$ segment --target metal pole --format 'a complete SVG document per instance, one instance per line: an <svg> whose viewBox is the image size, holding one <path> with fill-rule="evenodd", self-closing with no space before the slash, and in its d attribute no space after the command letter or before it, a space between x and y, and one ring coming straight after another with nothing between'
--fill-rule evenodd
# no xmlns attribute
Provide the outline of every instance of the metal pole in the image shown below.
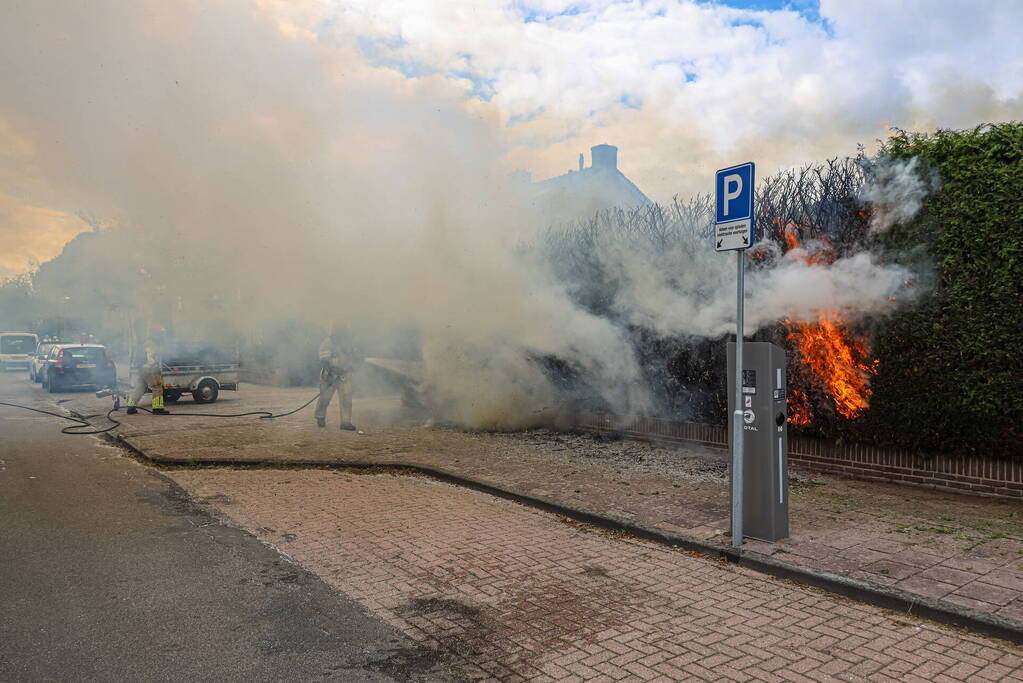
<svg viewBox="0 0 1023 683"><path fill-rule="evenodd" d="M732 453L732 526L732 547L740 547L743 540L743 517L742 510L743 482L744 426L743 413L743 336L744 314L744 250L736 250L737 258L737 326L735 356L735 404L733 416Z"/></svg>

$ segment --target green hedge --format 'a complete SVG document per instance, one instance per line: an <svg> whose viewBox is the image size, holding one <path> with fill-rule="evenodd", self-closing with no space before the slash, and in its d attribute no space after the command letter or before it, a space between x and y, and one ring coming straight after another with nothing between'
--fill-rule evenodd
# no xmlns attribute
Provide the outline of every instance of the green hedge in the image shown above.
<svg viewBox="0 0 1023 683"><path fill-rule="evenodd" d="M880 362L870 414L878 439L928 450L984 451L992 455L1023 456L1023 122L982 126L968 131L941 130L931 135L898 132L884 144L881 154L898 160L916 156L940 176L940 187L912 222L894 228L882 238L889 253L934 269L935 290L913 307L880 322L875 336L875 354Z"/></svg>

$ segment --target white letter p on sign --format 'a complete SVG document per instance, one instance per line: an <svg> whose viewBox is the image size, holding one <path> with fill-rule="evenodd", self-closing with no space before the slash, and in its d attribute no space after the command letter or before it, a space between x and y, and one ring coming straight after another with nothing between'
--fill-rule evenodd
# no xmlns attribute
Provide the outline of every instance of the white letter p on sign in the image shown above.
<svg viewBox="0 0 1023 683"><path fill-rule="evenodd" d="M740 175L736 174L732 174L724 177L723 181L724 189L724 198L723 215L729 215L729 205L730 201L740 196L742 189L742 179Z"/></svg>

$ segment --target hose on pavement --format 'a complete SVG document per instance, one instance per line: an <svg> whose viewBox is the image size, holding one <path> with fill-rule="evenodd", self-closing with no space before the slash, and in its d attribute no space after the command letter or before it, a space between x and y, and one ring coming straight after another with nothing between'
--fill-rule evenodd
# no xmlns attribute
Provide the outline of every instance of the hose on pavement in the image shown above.
<svg viewBox="0 0 1023 683"><path fill-rule="evenodd" d="M93 435L109 432L121 426L121 422L111 416L118 411L119 407L114 407L105 414L105 418L113 424L101 429L95 427L89 420L101 416L102 413L77 417L62 414L15 403L0 401L0 406L14 407L75 422L77 424L61 428L61 433L69 435ZM233 418L257 416L261 419L274 419L288 416L303 410L321 396L319 392L307 402L295 409L284 413L276 414L270 411L261 410L230 414L202 413L168 413L163 415L176 416L191 416ZM153 414L153 410L136 406L137 410ZM81 431L89 427L91 431Z"/></svg>

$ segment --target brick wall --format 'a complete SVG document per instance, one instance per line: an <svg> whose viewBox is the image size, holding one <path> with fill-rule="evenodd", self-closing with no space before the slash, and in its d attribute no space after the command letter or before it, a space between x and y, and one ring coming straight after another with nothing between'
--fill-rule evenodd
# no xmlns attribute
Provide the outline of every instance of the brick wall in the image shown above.
<svg viewBox="0 0 1023 683"><path fill-rule="evenodd" d="M846 475L854 478L967 491L979 494L1023 499L1023 462L977 456L952 456L940 455L928 457L909 451L855 443L841 443L790 434L788 459L790 463L802 469ZM693 442L713 447L727 448L728 438L726 427L655 418L621 420L610 414L581 412L576 415L576 426L584 430L615 433L628 437L680 443Z"/></svg>

